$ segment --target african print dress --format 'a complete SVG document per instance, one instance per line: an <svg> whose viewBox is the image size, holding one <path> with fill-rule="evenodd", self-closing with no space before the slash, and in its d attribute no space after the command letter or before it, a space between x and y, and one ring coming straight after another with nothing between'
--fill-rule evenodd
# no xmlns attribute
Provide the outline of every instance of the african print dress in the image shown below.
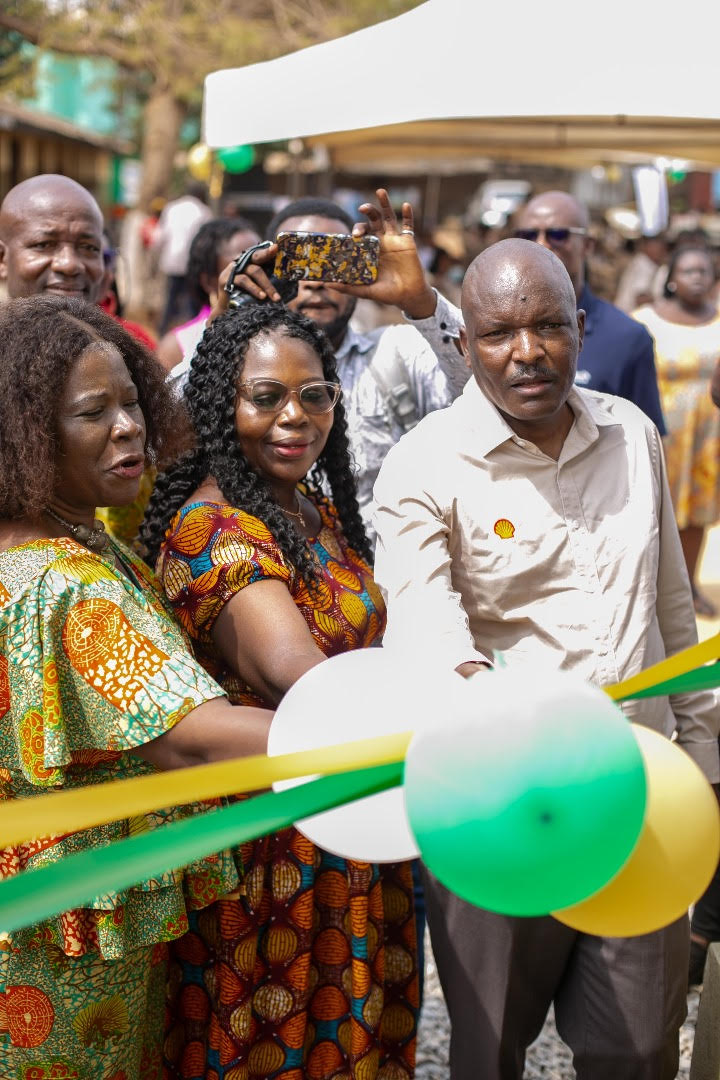
<svg viewBox="0 0 720 1080"><path fill-rule="evenodd" d="M223 692L194 660L147 567L120 546L100 557L70 539L33 541L0 553L0 799L13 799L153 772L153 767L128 751L161 735L197 706ZM0 1077L21 1080L158 1080L162 1069L161 1056L168 942L188 930L187 909L207 903L237 887L239 879L232 853L226 852L180 871L171 871L121 892L97 897L85 906L13 934L0 933ZM4 878L163 824L192 811L177 808L59 836L49 836L0 851L0 877ZM128 577L116 569L115 556L125 565Z"/></svg>
<svg viewBox="0 0 720 1080"><path fill-rule="evenodd" d="M710 381L720 356L720 313L708 323L700 325L685 325L673 323L662 317L649 305L634 311L632 315L647 327L654 339L658 384L667 433L663 441L671 496L679 529L712 525L720 519L720 412L710 398Z"/></svg>
<svg viewBox="0 0 720 1080"><path fill-rule="evenodd" d="M174 1019L166 1044L168 1076L187 1080L408 1080L413 1075L418 994L415 929L410 863L380 866L348 861L320 850L292 828L239 848L245 872L242 893L191 916L191 931L172 948L171 987L178 995L170 1007ZM328 656L375 643L384 629L384 604L367 565L346 545L333 506L318 501L323 527L310 545L323 572L317 593L311 596L261 520L226 505L205 502L188 505L173 518L158 566L159 576L180 621L195 641L197 655L235 702L266 704L219 660L211 639L212 625L225 604L236 592L262 579L284 581L320 649ZM329 701L320 707L342 707Z"/></svg>

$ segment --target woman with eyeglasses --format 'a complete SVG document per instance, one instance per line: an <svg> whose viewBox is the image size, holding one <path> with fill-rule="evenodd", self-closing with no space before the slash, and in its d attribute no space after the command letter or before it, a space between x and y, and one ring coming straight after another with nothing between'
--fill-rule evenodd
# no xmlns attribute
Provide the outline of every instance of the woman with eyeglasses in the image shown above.
<svg viewBox="0 0 720 1080"><path fill-rule="evenodd" d="M671 494L692 589L697 614L708 617L717 616L716 606L698 588L695 577L706 528L720 520L720 417L711 399L710 383L720 356L720 313L713 295L715 276L712 254L704 245L677 247L670 260L663 298L638 309L632 315L647 327L654 338L658 381L667 430L664 443Z"/></svg>
<svg viewBox="0 0 720 1080"><path fill-rule="evenodd" d="M217 318L207 329L192 362L186 396L197 443L172 469L159 477L142 534L174 611L194 642L198 657L236 703L277 703L302 674L331 655L377 643L385 625L384 605L368 565L370 554L356 499L341 396L332 350L324 334L309 320L280 306L249 304ZM242 894L218 902L203 913L174 951L177 984L166 1048L168 1075L189 1080L219 1075L292 1078L345 1076L353 1080L374 1080L381 1069L399 1080L413 1076L417 996L416 952L410 865L376 866L347 861L319 850L293 828L239 848L244 883ZM318 708L340 708L340 702L318 701Z"/></svg>

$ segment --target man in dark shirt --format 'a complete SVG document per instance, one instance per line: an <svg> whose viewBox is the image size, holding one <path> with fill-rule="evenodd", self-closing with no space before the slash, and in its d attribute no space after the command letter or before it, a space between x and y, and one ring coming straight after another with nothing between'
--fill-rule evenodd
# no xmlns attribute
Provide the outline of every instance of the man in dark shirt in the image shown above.
<svg viewBox="0 0 720 1080"><path fill-rule="evenodd" d="M575 383L582 387L616 395L632 401L655 423L662 435L665 431L655 370L653 341L646 328L613 305L595 296L585 282L585 261L593 241L589 235L589 217L586 209L575 198L562 191L550 191L534 197L518 212L515 236L536 241L553 251L565 265L574 286L578 307L586 312L585 339L578 361Z"/></svg>

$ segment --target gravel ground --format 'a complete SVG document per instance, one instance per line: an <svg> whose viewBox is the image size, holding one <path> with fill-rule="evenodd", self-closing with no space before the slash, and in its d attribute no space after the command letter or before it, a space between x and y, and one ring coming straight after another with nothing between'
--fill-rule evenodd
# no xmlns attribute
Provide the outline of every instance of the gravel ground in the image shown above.
<svg viewBox="0 0 720 1080"><path fill-rule="evenodd" d="M432 956L429 939L426 933L426 971L423 1008L420 1021L418 1042L416 1080L448 1080L449 1021ZM575 1073L571 1063L570 1051L558 1036L551 1013L539 1037L528 1050L524 1079L529 1080L573 1080ZM688 994L688 1017L680 1034L680 1067L677 1080L688 1080L699 997L697 990Z"/></svg>

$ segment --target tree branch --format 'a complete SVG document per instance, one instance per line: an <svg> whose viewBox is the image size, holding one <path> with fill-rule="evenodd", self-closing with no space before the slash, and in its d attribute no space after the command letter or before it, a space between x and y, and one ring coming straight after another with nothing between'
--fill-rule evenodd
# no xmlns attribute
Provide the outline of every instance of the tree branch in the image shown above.
<svg viewBox="0 0 720 1080"><path fill-rule="evenodd" d="M111 59L129 70L140 71L144 69L143 65L133 58L123 46L113 39L104 37L101 41L84 40L78 35L65 42L60 35L56 37L49 32L53 22L46 22L42 30L38 30L36 22L4 12L0 9L0 27L15 31L32 44L41 46L53 52L69 55L99 56Z"/></svg>

